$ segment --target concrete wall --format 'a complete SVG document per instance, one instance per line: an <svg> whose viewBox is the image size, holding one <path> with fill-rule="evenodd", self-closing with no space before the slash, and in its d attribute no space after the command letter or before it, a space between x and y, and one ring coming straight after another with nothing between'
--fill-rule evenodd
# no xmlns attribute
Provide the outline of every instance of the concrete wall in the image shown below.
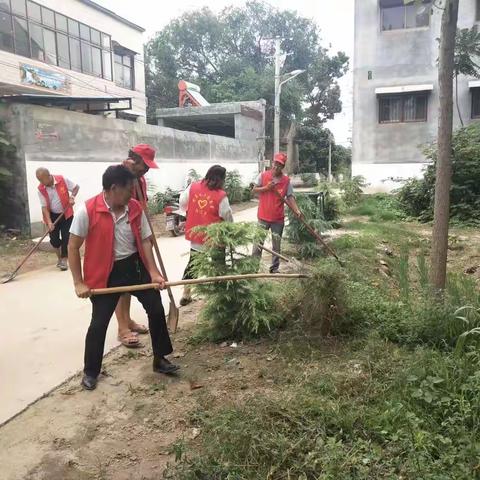
<svg viewBox="0 0 480 480"><path fill-rule="evenodd" d="M381 31L381 14L378 0L355 0L354 110L353 131L353 175L363 175L375 190L390 190L395 184L390 179L420 175L425 161L422 151L422 146L436 139L438 117L438 75L437 71L438 43L437 39L440 34L441 10L434 8L429 27L389 31ZM380 124L378 117L378 99L375 93L377 87L431 84L434 90L429 94L427 122L392 124ZM459 103L465 123L471 122L471 92L469 91L467 78L459 78ZM471 28L476 21L475 0L464 0L460 3L459 28ZM455 126L459 126L458 116L455 110ZM368 78L368 72L372 72L372 80Z"/></svg>
<svg viewBox="0 0 480 480"><path fill-rule="evenodd" d="M37 0L42 5L110 35L112 40L139 54L135 56L135 90L124 89L116 86L114 82L51 65L26 57L3 51L0 51L0 62L1 66L0 83L5 84L10 87L20 87L24 92L52 94L52 90L37 87L33 88L21 84L20 69L20 64L26 64L63 74L70 82L70 91L66 94L74 96L100 96L129 97L133 98L132 110L127 112L146 118L145 73L143 53L143 33L134 29L110 16L95 9L77 0Z"/></svg>
<svg viewBox="0 0 480 480"><path fill-rule="evenodd" d="M254 179L258 171L258 143L175 130L169 128L148 125L43 107L15 104L1 107L0 116L8 120L7 126L17 147L18 162L25 164L24 189L27 207L25 212L19 212L22 223L33 226L34 233L38 232L41 213L39 206L35 170L41 166L49 168L51 172L65 175L82 186L77 201L81 202L101 191L101 175L109 165L119 163L125 159L129 148L138 143L151 143L156 149L160 170L151 170L147 175L147 180L153 190L158 191L167 188L184 189L188 171L193 168L200 174L204 174L211 164L220 163L230 170L237 169L246 183Z"/></svg>

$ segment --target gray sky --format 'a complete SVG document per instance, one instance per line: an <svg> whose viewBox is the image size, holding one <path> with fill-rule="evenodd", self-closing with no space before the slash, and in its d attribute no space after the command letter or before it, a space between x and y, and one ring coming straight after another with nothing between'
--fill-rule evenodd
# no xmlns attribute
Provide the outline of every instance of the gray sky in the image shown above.
<svg viewBox="0 0 480 480"><path fill-rule="evenodd" d="M322 42L325 47L331 46L332 53L342 50L350 57L352 69L353 43L353 0L270 0L268 3L279 8L295 10L301 15L312 19L320 26ZM212 10L217 11L229 5L243 5L245 0L163 0L159 1L151 0L94 0L122 16L146 28L146 40L163 27L172 19L181 15L188 10L193 10L208 5ZM337 116L335 120L328 125L334 133L338 143L345 144L351 136L352 98L352 76L351 71L341 82L344 111Z"/></svg>

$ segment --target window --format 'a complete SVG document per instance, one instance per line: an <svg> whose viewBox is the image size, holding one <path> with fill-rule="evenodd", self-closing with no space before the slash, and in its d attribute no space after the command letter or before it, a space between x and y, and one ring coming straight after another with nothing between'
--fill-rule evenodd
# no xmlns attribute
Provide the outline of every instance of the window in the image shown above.
<svg viewBox="0 0 480 480"><path fill-rule="evenodd" d="M424 27L428 27L429 23L431 7L431 1L425 1L421 4L416 3L416 2L405 5L403 0L380 0L381 14L382 30L385 31Z"/></svg>
<svg viewBox="0 0 480 480"><path fill-rule="evenodd" d="M8 13L4 12L0 12L0 49L8 51L13 52L14 48L13 47L13 41L12 20L12 16Z"/></svg>
<svg viewBox="0 0 480 480"><path fill-rule="evenodd" d="M103 78L112 81L112 62L111 37L106 34L50 9L42 6L31 0L0 0L0 50L8 51L54 65ZM125 77L127 85L133 84L133 71L122 71L122 83Z"/></svg>
<svg viewBox="0 0 480 480"><path fill-rule="evenodd" d="M134 90L134 69L133 54L114 54L115 64L115 83L119 86L124 88Z"/></svg>
<svg viewBox="0 0 480 480"><path fill-rule="evenodd" d="M476 21L480 21L480 0L476 0Z"/></svg>
<svg viewBox="0 0 480 480"><path fill-rule="evenodd" d="M474 119L480 118L480 88L474 88L471 90L472 94L472 108L471 117Z"/></svg>
<svg viewBox="0 0 480 480"><path fill-rule="evenodd" d="M427 119L427 112L428 98L426 93L415 93L413 94L389 95L383 95L379 97L379 123L398 123L421 122L425 122Z"/></svg>

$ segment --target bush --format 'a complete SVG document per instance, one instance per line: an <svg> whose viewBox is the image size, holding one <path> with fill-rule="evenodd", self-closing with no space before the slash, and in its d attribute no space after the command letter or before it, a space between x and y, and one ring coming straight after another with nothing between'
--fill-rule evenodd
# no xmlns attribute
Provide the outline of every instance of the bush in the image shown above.
<svg viewBox="0 0 480 480"><path fill-rule="evenodd" d="M452 148L453 152L452 162L453 172L452 179L450 217L454 221L465 224L476 225L480 224L480 161L480 126L477 122L467 127L460 129L454 133ZM432 161L431 165L427 166L422 179L409 179L403 187L399 189L399 198L406 213L423 221L429 221L433 219L433 208L437 152L435 143L424 150L428 160Z"/></svg>
<svg viewBox="0 0 480 480"><path fill-rule="evenodd" d="M398 198L394 195L382 194L376 194L374 195L368 195L364 196L359 205L349 212L355 215L362 215L369 216L371 221L377 222L390 221L397 221L405 218L405 214Z"/></svg>
<svg viewBox="0 0 480 480"><path fill-rule="evenodd" d="M346 206L350 207L358 204L362 198L363 190L367 185L364 177L360 176L353 176L350 180L346 180L340 184L340 188L342 192L342 199Z"/></svg>
<svg viewBox="0 0 480 480"><path fill-rule="evenodd" d="M198 337L213 341L220 341L227 338L241 339L264 334L272 330L281 323L281 319L277 311L273 285L267 282L242 280L225 282L199 286L197 290L205 297L205 305L202 310L201 317L203 328ZM253 224L221 222L197 230L207 233L208 239L204 251L199 253L194 260L194 270L197 276L239 275L243 274L256 273L258 269L258 259L238 253L251 248L251 245L265 239L266 231ZM219 260L223 255L223 248L225 253L225 261Z"/></svg>
<svg viewBox="0 0 480 480"><path fill-rule="evenodd" d="M236 170L231 171L227 171L226 176L225 184L224 188L231 204L238 203L243 201L245 189L242 183L242 179L240 173Z"/></svg>
<svg viewBox="0 0 480 480"><path fill-rule="evenodd" d="M317 178L315 173L302 173L301 175L301 179L304 185L304 187L312 187L317 186L318 183Z"/></svg>
<svg viewBox="0 0 480 480"><path fill-rule="evenodd" d="M158 214L163 213L165 206L169 204L174 202L178 202L179 197L180 193L169 188L168 188L163 192L157 192L149 199L148 204L149 211L153 214Z"/></svg>

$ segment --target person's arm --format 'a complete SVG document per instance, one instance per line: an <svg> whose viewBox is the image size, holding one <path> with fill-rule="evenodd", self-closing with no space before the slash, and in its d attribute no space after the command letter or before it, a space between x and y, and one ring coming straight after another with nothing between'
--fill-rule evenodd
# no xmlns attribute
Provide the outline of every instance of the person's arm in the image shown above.
<svg viewBox="0 0 480 480"><path fill-rule="evenodd" d="M257 178L257 179L252 189L253 193L262 193L267 192L271 190L275 187L275 183L273 182L269 182L266 186L262 186L262 175L260 174Z"/></svg>
<svg viewBox="0 0 480 480"><path fill-rule="evenodd" d="M152 247L152 240L151 236L142 240L142 246L145 260L146 264L145 266L150 275L152 283L157 283L160 285L160 289L165 289L165 280L159 271L154 258Z"/></svg>
<svg viewBox="0 0 480 480"><path fill-rule="evenodd" d="M76 294L80 298L87 298L91 295L90 289L84 282L82 273L80 249L84 242L84 238L83 238L71 233L69 238L68 251L68 260Z"/></svg>
<svg viewBox="0 0 480 480"><path fill-rule="evenodd" d="M42 215L45 223L49 231L52 232L54 229L55 228L51 219L51 217L49 209L46 207L42 207Z"/></svg>
<svg viewBox="0 0 480 480"><path fill-rule="evenodd" d="M188 210L189 196L191 185L189 185L181 194L179 200L179 209L185 212Z"/></svg>
<svg viewBox="0 0 480 480"><path fill-rule="evenodd" d="M219 216L225 221L230 222L234 222L232 210L227 196L225 197L224 197L220 203L219 208Z"/></svg>
<svg viewBox="0 0 480 480"><path fill-rule="evenodd" d="M75 204L75 198L79 192L80 186L77 184L68 179L65 179L66 185L67 183L67 188L70 192L71 193L69 201L72 206Z"/></svg>

